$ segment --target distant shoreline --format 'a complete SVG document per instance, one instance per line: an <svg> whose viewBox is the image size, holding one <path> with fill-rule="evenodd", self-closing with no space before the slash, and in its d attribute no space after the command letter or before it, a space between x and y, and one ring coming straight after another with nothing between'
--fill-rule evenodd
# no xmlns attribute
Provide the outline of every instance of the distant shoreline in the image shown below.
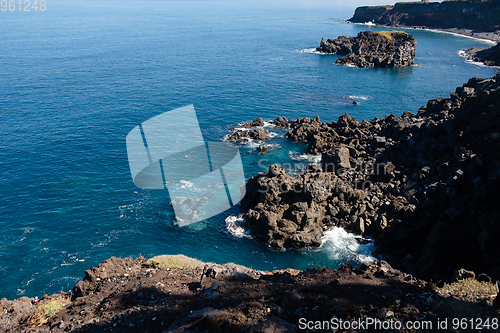
<svg viewBox="0 0 500 333"><path fill-rule="evenodd" d="M399 28L415 30L420 30L451 34L463 37L489 42L493 45L500 41L500 34L493 32L478 32L476 33L469 29L461 29L453 28L445 29L439 28L419 27L397 26L391 26L383 25L372 23L358 23L350 22L346 20L346 22L351 24L373 26L391 28Z"/></svg>
<svg viewBox="0 0 500 333"><path fill-rule="evenodd" d="M479 40L489 42L493 45L500 42L500 34L495 32L475 32L471 29L467 29L449 28L445 29L441 28L433 28L421 26L398 26L382 25L371 22L367 22L363 23L351 22L345 19L345 22L352 24L360 25L375 26L380 27L405 29L418 30L430 31L434 32L445 33Z"/></svg>

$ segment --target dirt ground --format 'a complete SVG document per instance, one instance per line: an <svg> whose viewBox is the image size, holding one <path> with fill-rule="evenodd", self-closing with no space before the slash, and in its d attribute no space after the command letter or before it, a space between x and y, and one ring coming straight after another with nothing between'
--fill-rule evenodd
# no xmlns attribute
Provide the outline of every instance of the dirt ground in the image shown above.
<svg viewBox="0 0 500 333"><path fill-rule="evenodd" d="M448 327L454 318L499 318L500 312L492 306L495 296L455 298L447 296L433 284L416 279L412 276L394 269L383 261L372 264L365 264L358 269L353 269L349 263L336 270L318 268L305 271L289 270L273 272L256 271L232 264L220 265L202 263L195 267L177 269L161 268L142 258L135 260L129 258L121 259L112 257L91 270L86 271L86 276L73 290L73 295L58 294L44 297L36 304L26 297L12 301L4 299L0 302L0 331L11 332L251 332L276 332L321 331L318 321L328 321L329 325L346 321L352 325L366 320L379 321L379 325L388 325L393 322L425 324L430 322L434 329L401 330L372 326L354 330L336 330L363 332L398 331L415 332L436 331L437 324L448 318ZM68 304L45 322L34 320L42 305L62 297L72 297Z"/></svg>

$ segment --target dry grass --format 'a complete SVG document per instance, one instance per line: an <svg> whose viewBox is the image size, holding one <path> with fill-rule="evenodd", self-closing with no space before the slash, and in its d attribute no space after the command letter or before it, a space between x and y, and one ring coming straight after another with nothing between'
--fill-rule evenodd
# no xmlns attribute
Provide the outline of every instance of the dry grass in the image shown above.
<svg viewBox="0 0 500 333"><path fill-rule="evenodd" d="M398 31L392 30L394 31L384 31L376 32L379 34L385 37L390 41L392 40L393 36L393 34L398 33L407 34L406 32L402 31Z"/></svg>
<svg viewBox="0 0 500 333"><path fill-rule="evenodd" d="M497 294L496 288L493 283L481 282L471 278L467 278L454 283L449 284L445 284L442 289L445 292L453 296L465 296L469 295L476 296L489 296Z"/></svg>
<svg viewBox="0 0 500 333"><path fill-rule="evenodd" d="M148 262L149 264L162 269L172 268L176 269L204 267L205 263L196 259L190 258L186 256L182 255L162 255L149 259Z"/></svg>
<svg viewBox="0 0 500 333"><path fill-rule="evenodd" d="M70 303L70 299L67 297L61 296L47 300L43 300L43 302L27 320L28 323L33 326L40 326L46 322L59 311L69 303Z"/></svg>

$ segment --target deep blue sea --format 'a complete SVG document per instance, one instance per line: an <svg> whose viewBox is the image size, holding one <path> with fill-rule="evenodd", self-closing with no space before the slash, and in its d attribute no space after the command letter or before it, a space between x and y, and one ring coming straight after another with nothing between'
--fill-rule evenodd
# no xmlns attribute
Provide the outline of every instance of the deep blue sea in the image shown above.
<svg viewBox="0 0 500 333"><path fill-rule="evenodd" d="M90 1L80 2L47 0L45 12L0 12L0 297L13 298L69 290L84 276L83 272L111 256L150 257L161 254L182 254L217 263L233 262L259 269L298 268L325 266L336 267L341 260L358 261L369 259L367 249L358 247L347 234L337 231L328 235L322 248L314 250L276 252L253 239L235 236L227 231L225 220L239 213L236 208L205 221L182 228L173 225L174 216L167 191L142 190L134 186L129 171L125 138L136 125L161 113L190 104L195 107L205 140L220 141L239 123L262 117L267 121L281 115L290 118L320 116L323 121L333 121L346 112L360 120L410 111L414 113L431 98L446 96L472 77L491 77L500 71L467 62L457 54L460 49L487 46L487 42L441 33L408 30L418 40L416 66L402 69L357 69L334 64L337 57L300 51L318 47L321 39L354 34L366 29L379 30L383 28L348 24L341 21L352 16L354 8L337 10L333 3L328 6L247 1ZM247 179L273 163L288 163L292 173L296 161L304 157L305 146L291 144L282 138L284 132L270 128L275 134L270 143L283 147L259 157L253 142L240 148Z"/></svg>

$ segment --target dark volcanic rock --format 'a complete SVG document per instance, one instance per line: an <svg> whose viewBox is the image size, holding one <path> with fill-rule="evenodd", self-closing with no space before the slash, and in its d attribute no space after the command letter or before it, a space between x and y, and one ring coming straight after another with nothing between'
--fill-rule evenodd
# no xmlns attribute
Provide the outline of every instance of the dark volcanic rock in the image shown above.
<svg viewBox="0 0 500 333"><path fill-rule="evenodd" d="M302 332L301 318L305 317L314 322L330 322L333 316L345 322L358 318L362 321L375 318L380 321L389 319L403 323L416 320L432 321L435 327L437 319L451 323L452 318L471 318L496 317L490 297L470 297L464 300L453 297L441 297L442 291L438 287L428 288L429 284L394 268L385 261L378 261L373 264L364 264L357 268L348 263L341 264L339 269L314 268L301 271L290 269L268 272L257 271L233 264L220 265L200 262L193 267L177 268L176 264L159 267L143 258L133 260L116 258L91 270L96 278L88 281L89 292L75 298L59 310L48 302L62 294L44 297L35 305L26 297L12 301L0 299L0 330L5 333L120 332L134 333L161 332ZM29 319L31 315L44 320L34 322ZM192 259L185 257L172 263L179 263ZM436 329L418 331L431 333ZM207 274L215 269L218 274Z"/></svg>
<svg viewBox="0 0 500 333"><path fill-rule="evenodd" d="M357 8L353 17L348 21L358 23L372 22L381 25L394 26L440 28L444 29L448 28L471 29L475 31L490 32L500 30L500 1L496 0L488 0L484 1L457 1L397 3L393 6L365 6Z"/></svg>
<svg viewBox="0 0 500 333"><path fill-rule="evenodd" d="M317 245L323 230L331 226L340 226L356 232L373 235L379 252L391 256L391 262L398 267L410 269L413 274L437 280L451 280L454 272L461 268L480 273L484 272L494 280L500 278L500 198L498 191L500 184L500 74L490 79L474 78L446 98L432 99L414 115L406 111L400 118L390 114L383 119L359 122L344 114L337 122L323 123L318 119L301 118L294 122L286 136L294 141L309 143L308 152L322 155L322 166L307 167L296 177L289 176L279 166L272 166L267 174L260 174L250 179L247 186L247 195L242 203L242 209L247 212L247 226L270 245L281 248Z"/></svg>
<svg viewBox="0 0 500 333"><path fill-rule="evenodd" d="M244 130L237 130L226 140L231 141L237 141L241 140L250 139L249 138L262 141L269 140L269 132L268 130L264 130L260 128L256 128L258 129Z"/></svg>
<svg viewBox="0 0 500 333"><path fill-rule="evenodd" d="M496 45L488 48L479 48L481 49L473 48L469 49L465 51L469 59L474 61L481 62L489 66L500 66L500 42Z"/></svg>
<svg viewBox="0 0 500 333"><path fill-rule="evenodd" d="M291 122L285 117L284 117L281 116L270 122L277 127L283 128L287 128L289 127Z"/></svg>
<svg viewBox="0 0 500 333"><path fill-rule="evenodd" d="M257 147L257 149L260 154L264 154L270 150L271 146L269 145L261 145Z"/></svg>
<svg viewBox="0 0 500 333"><path fill-rule="evenodd" d="M251 122L243 124L241 127L243 128L247 128L258 127L264 126L264 122L262 118L258 117L260 118L258 118Z"/></svg>
<svg viewBox="0 0 500 333"><path fill-rule="evenodd" d="M416 42L413 36L401 31L389 31L377 32L365 31L360 33L355 37L351 37L341 36L334 40L329 39L326 41L322 39L320 46L317 50L323 53L345 55L343 58L339 58L336 62L340 64L352 64L358 67L393 67L410 66L414 64Z"/></svg>

